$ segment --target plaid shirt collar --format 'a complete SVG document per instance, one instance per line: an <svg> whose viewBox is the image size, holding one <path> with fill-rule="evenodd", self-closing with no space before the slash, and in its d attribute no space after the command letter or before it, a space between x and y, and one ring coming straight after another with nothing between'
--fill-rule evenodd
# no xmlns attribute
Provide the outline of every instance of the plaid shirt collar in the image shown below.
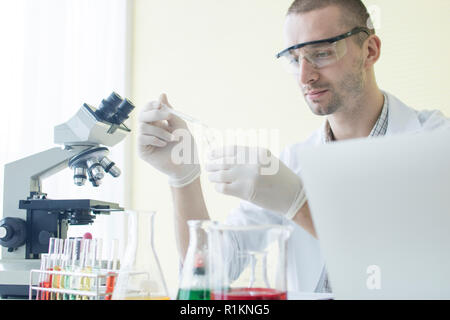
<svg viewBox="0 0 450 320"><path fill-rule="evenodd" d="M384 103L382 111L380 115L369 136L369 137L384 136L387 130L388 123L389 103L388 98L386 94L384 94ZM322 143L329 143L335 141L333 133L329 124L328 120L325 121L323 136L322 135Z"/></svg>

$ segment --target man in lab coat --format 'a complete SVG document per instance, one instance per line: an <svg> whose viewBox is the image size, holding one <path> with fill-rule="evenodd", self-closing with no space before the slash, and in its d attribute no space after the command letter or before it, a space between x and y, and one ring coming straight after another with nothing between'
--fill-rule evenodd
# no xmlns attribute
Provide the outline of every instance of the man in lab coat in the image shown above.
<svg viewBox="0 0 450 320"><path fill-rule="evenodd" d="M235 147L214 150L210 155L210 162L206 167L209 180L214 183L217 191L243 199L240 206L230 213L226 223L237 225L262 224L291 224L294 230L289 240L288 250L288 290L308 292L330 292L324 260L322 256L303 187L298 159L303 147L348 139L419 132L450 125L449 121L438 111L417 111L405 105L394 96L379 89L375 80L374 66L380 56L381 42L371 27L370 18L361 0L295 0L286 15L284 34L287 47L276 56L280 59L284 59L290 71L294 73L302 93L312 112L325 118L324 124L305 141L288 147L281 153L278 168L275 174L261 174L262 163L241 164L229 160L237 157L238 151L251 152L251 148ZM173 133L178 129L187 130L186 123L163 108L162 104L171 107L165 95L161 95L160 100L149 103L140 113L139 156L162 172L168 175L173 197L180 255L184 257L188 243L188 230L186 222L192 219L209 219L199 179L200 169L198 163L175 164L170 157L172 149L177 145ZM266 150L258 149L257 153L278 162L276 157ZM192 149L195 154L195 142Z"/></svg>

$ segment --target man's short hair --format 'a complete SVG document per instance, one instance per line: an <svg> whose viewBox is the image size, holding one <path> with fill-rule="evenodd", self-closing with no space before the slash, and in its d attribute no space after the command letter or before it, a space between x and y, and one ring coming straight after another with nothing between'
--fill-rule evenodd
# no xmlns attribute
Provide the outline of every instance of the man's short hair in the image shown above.
<svg viewBox="0 0 450 320"><path fill-rule="evenodd" d="M292 14L297 14L306 13L315 10L324 8L328 6L337 6L343 10L342 17L342 24L350 29L357 27L365 27L370 28L371 34L375 34L375 32L370 16L366 7L361 0L295 0L288 9L287 15ZM367 36L365 33L360 33L358 36L353 37L358 45L362 46Z"/></svg>

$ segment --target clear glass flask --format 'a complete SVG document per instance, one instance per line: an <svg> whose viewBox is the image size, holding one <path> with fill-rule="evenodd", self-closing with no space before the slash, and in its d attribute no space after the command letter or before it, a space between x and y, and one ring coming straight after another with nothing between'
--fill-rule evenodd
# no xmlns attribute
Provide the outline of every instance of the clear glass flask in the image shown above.
<svg viewBox="0 0 450 320"><path fill-rule="evenodd" d="M211 271L210 276L211 300L287 300L286 270L287 266L287 241L292 231L292 227L284 225L264 225L232 226L215 223L208 226L209 263Z"/></svg>
<svg viewBox="0 0 450 320"><path fill-rule="evenodd" d="M141 212L127 211L128 217L128 240L124 255L120 262L120 267L114 288L112 299L115 300L169 300L169 296L166 284L154 246L154 241L153 237L154 231L154 218L155 212Z"/></svg>
<svg viewBox="0 0 450 320"><path fill-rule="evenodd" d="M177 296L177 300L210 300L208 262L208 242L207 235L204 228L209 221L205 220L188 220L189 232L189 245L183 265L181 275L179 288Z"/></svg>

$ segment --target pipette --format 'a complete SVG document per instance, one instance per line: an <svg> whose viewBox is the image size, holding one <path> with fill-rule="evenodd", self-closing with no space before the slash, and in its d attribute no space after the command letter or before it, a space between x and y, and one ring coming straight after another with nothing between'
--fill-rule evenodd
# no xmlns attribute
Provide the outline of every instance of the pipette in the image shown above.
<svg viewBox="0 0 450 320"><path fill-rule="evenodd" d="M187 114L169 107L165 104L162 104L162 105L165 109L167 111L181 118L186 121L196 124L200 125L207 128L208 126L203 123L199 120Z"/></svg>
<svg viewBox="0 0 450 320"><path fill-rule="evenodd" d="M206 130L205 134L203 135L208 145L208 147L211 147L211 138L212 138L209 134L211 129L204 123L201 121L187 114L169 107L165 104L161 104L165 109L167 111L172 114L177 116L186 121L200 126L205 130Z"/></svg>

